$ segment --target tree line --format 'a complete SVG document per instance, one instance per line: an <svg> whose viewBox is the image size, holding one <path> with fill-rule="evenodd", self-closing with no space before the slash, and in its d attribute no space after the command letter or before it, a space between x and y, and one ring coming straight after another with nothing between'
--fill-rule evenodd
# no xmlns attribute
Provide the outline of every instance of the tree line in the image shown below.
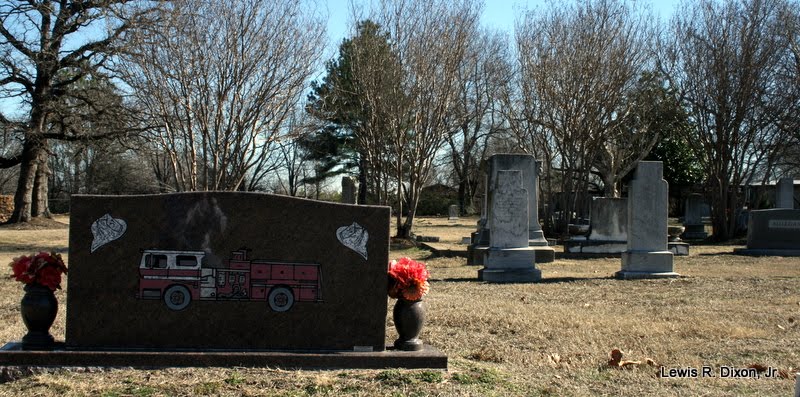
<svg viewBox="0 0 800 397"><path fill-rule="evenodd" d="M353 10L353 28L330 59L325 59L325 18L312 4L289 0L237 0L224 5L214 1L20 0L0 4L0 96L23 104L19 113L7 108L0 112L3 146L0 156L0 182L15 183L13 223L49 215L49 199L76 193L143 193L208 190L270 191L318 198L330 177L351 174L359 179L359 202L393 206L398 236L410 236L422 189L435 181L456 187L463 213L479 207L486 158L496 152L530 153L542 160L540 188L546 231L557 231L584 214L588 189L617 198L636 163L643 159L664 159L669 182L693 186L705 194L711 205L715 237L726 240L735 234L737 211L744 203L742 185L766 182L798 171L799 40L800 9L794 0L704 0L684 2L667 22L658 19L639 2L604 0L558 3L519 14L513 33L486 29L479 22L484 5L476 0L376 1L369 10ZM314 77L324 61L324 75Z"/></svg>

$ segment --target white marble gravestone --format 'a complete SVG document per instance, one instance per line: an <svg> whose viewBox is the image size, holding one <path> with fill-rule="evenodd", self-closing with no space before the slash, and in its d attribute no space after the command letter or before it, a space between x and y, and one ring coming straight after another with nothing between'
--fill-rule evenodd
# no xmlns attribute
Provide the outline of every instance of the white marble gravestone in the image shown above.
<svg viewBox="0 0 800 397"><path fill-rule="evenodd" d="M655 278L665 278L680 276L673 269L673 253L667 249L667 232L668 211L667 207L668 193L668 183L662 178L663 172L663 163L656 161L641 161L637 167L635 177L632 181L629 191L628 206L628 239L627 250L622 255L622 269L616 273L616 277L622 279Z"/></svg>
<svg viewBox="0 0 800 397"><path fill-rule="evenodd" d="M535 253L533 248L529 246L528 219L528 191L523 188L522 176L523 172L519 170L499 170L496 175L492 189L491 207L489 212L490 246L484 255L484 269L479 270L479 279L490 282L530 282L540 280L541 272L534 267Z"/></svg>
<svg viewBox="0 0 800 397"><path fill-rule="evenodd" d="M541 162L536 160L533 156L524 154L497 154L490 157L486 183L485 207L486 215L481 217L487 221L483 223L479 222L479 229L470 248L471 252L468 264L475 265L482 265L483 254L488 247L489 237L492 231L488 221L490 216L494 198L491 189L495 184L498 173L507 170L519 170L522 174L522 188L528 192L527 212L526 212L528 228L528 243L536 252L536 260L541 263L554 261L555 253L553 248L549 246L538 219L538 175Z"/></svg>

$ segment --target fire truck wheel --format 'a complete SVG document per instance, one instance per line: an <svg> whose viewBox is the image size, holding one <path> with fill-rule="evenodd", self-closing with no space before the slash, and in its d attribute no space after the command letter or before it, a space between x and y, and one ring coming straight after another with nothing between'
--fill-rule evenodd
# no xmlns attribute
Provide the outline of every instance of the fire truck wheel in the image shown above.
<svg viewBox="0 0 800 397"><path fill-rule="evenodd" d="M284 312L289 310L293 305L294 301L294 297L292 292L289 288L283 287L276 287L271 290L268 297L268 302L272 310L276 312Z"/></svg>
<svg viewBox="0 0 800 397"><path fill-rule="evenodd" d="M173 285L167 289L164 295L164 300L166 305L169 309L177 311L182 310L188 306L191 300L191 296L189 291L186 287L179 285Z"/></svg>

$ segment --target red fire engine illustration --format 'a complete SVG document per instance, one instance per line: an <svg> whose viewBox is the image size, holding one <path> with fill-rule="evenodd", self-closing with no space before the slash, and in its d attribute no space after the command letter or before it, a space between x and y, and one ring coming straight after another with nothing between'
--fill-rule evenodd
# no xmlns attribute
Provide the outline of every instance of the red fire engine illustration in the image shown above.
<svg viewBox="0 0 800 397"><path fill-rule="evenodd" d="M320 264L290 263L247 259L247 249L241 249L233 252L231 258L223 263L224 267L203 267L203 259L209 254L203 251L143 250L139 268L140 277L137 298L142 299L163 300L168 308L176 311L185 309L193 300L235 300L266 301L274 312L285 312L292 308L295 302L322 302Z"/></svg>

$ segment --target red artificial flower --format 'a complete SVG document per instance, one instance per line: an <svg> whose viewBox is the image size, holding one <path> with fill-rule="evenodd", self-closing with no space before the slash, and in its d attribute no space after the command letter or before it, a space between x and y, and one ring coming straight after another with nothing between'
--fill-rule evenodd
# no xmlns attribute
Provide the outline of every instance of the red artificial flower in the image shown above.
<svg viewBox="0 0 800 397"><path fill-rule="evenodd" d="M411 301L420 300L428 292L429 288L428 280L429 274L424 263L418 262L406 257L390 262L389 269L389 288L388 293L390 297L397 299L403 299Z"/></svg>
<svg viewBox="0 0 800 397"><path fill-rule="evenodd" d="M51 266L46 266L41 268L37 275L37 282L42 285L46 286L52 290L60 289L61 277L61 271L57 267Z"/></svg>
<svg viewBox="0 0 800 397"><path fill-rule="evenodd" d="M13 274L11 277L18 281L22 282L26 284L31 283L33 280L34 274L29 272L32 259L31 257L26 256L22 256L17 258L14 258L10 264L12 268Z"/></svg>
<svg viewBox="0 0 800 397"><path fill-rule="evenodd" d="M10 277L26 284L38 284L46 286L52 290L60 289L61 277L61 273L67 273L67 268L59 254L55 253L41 252L33 256L22 256L18 258L14 258L10 265L13 273Z"/></svg>

